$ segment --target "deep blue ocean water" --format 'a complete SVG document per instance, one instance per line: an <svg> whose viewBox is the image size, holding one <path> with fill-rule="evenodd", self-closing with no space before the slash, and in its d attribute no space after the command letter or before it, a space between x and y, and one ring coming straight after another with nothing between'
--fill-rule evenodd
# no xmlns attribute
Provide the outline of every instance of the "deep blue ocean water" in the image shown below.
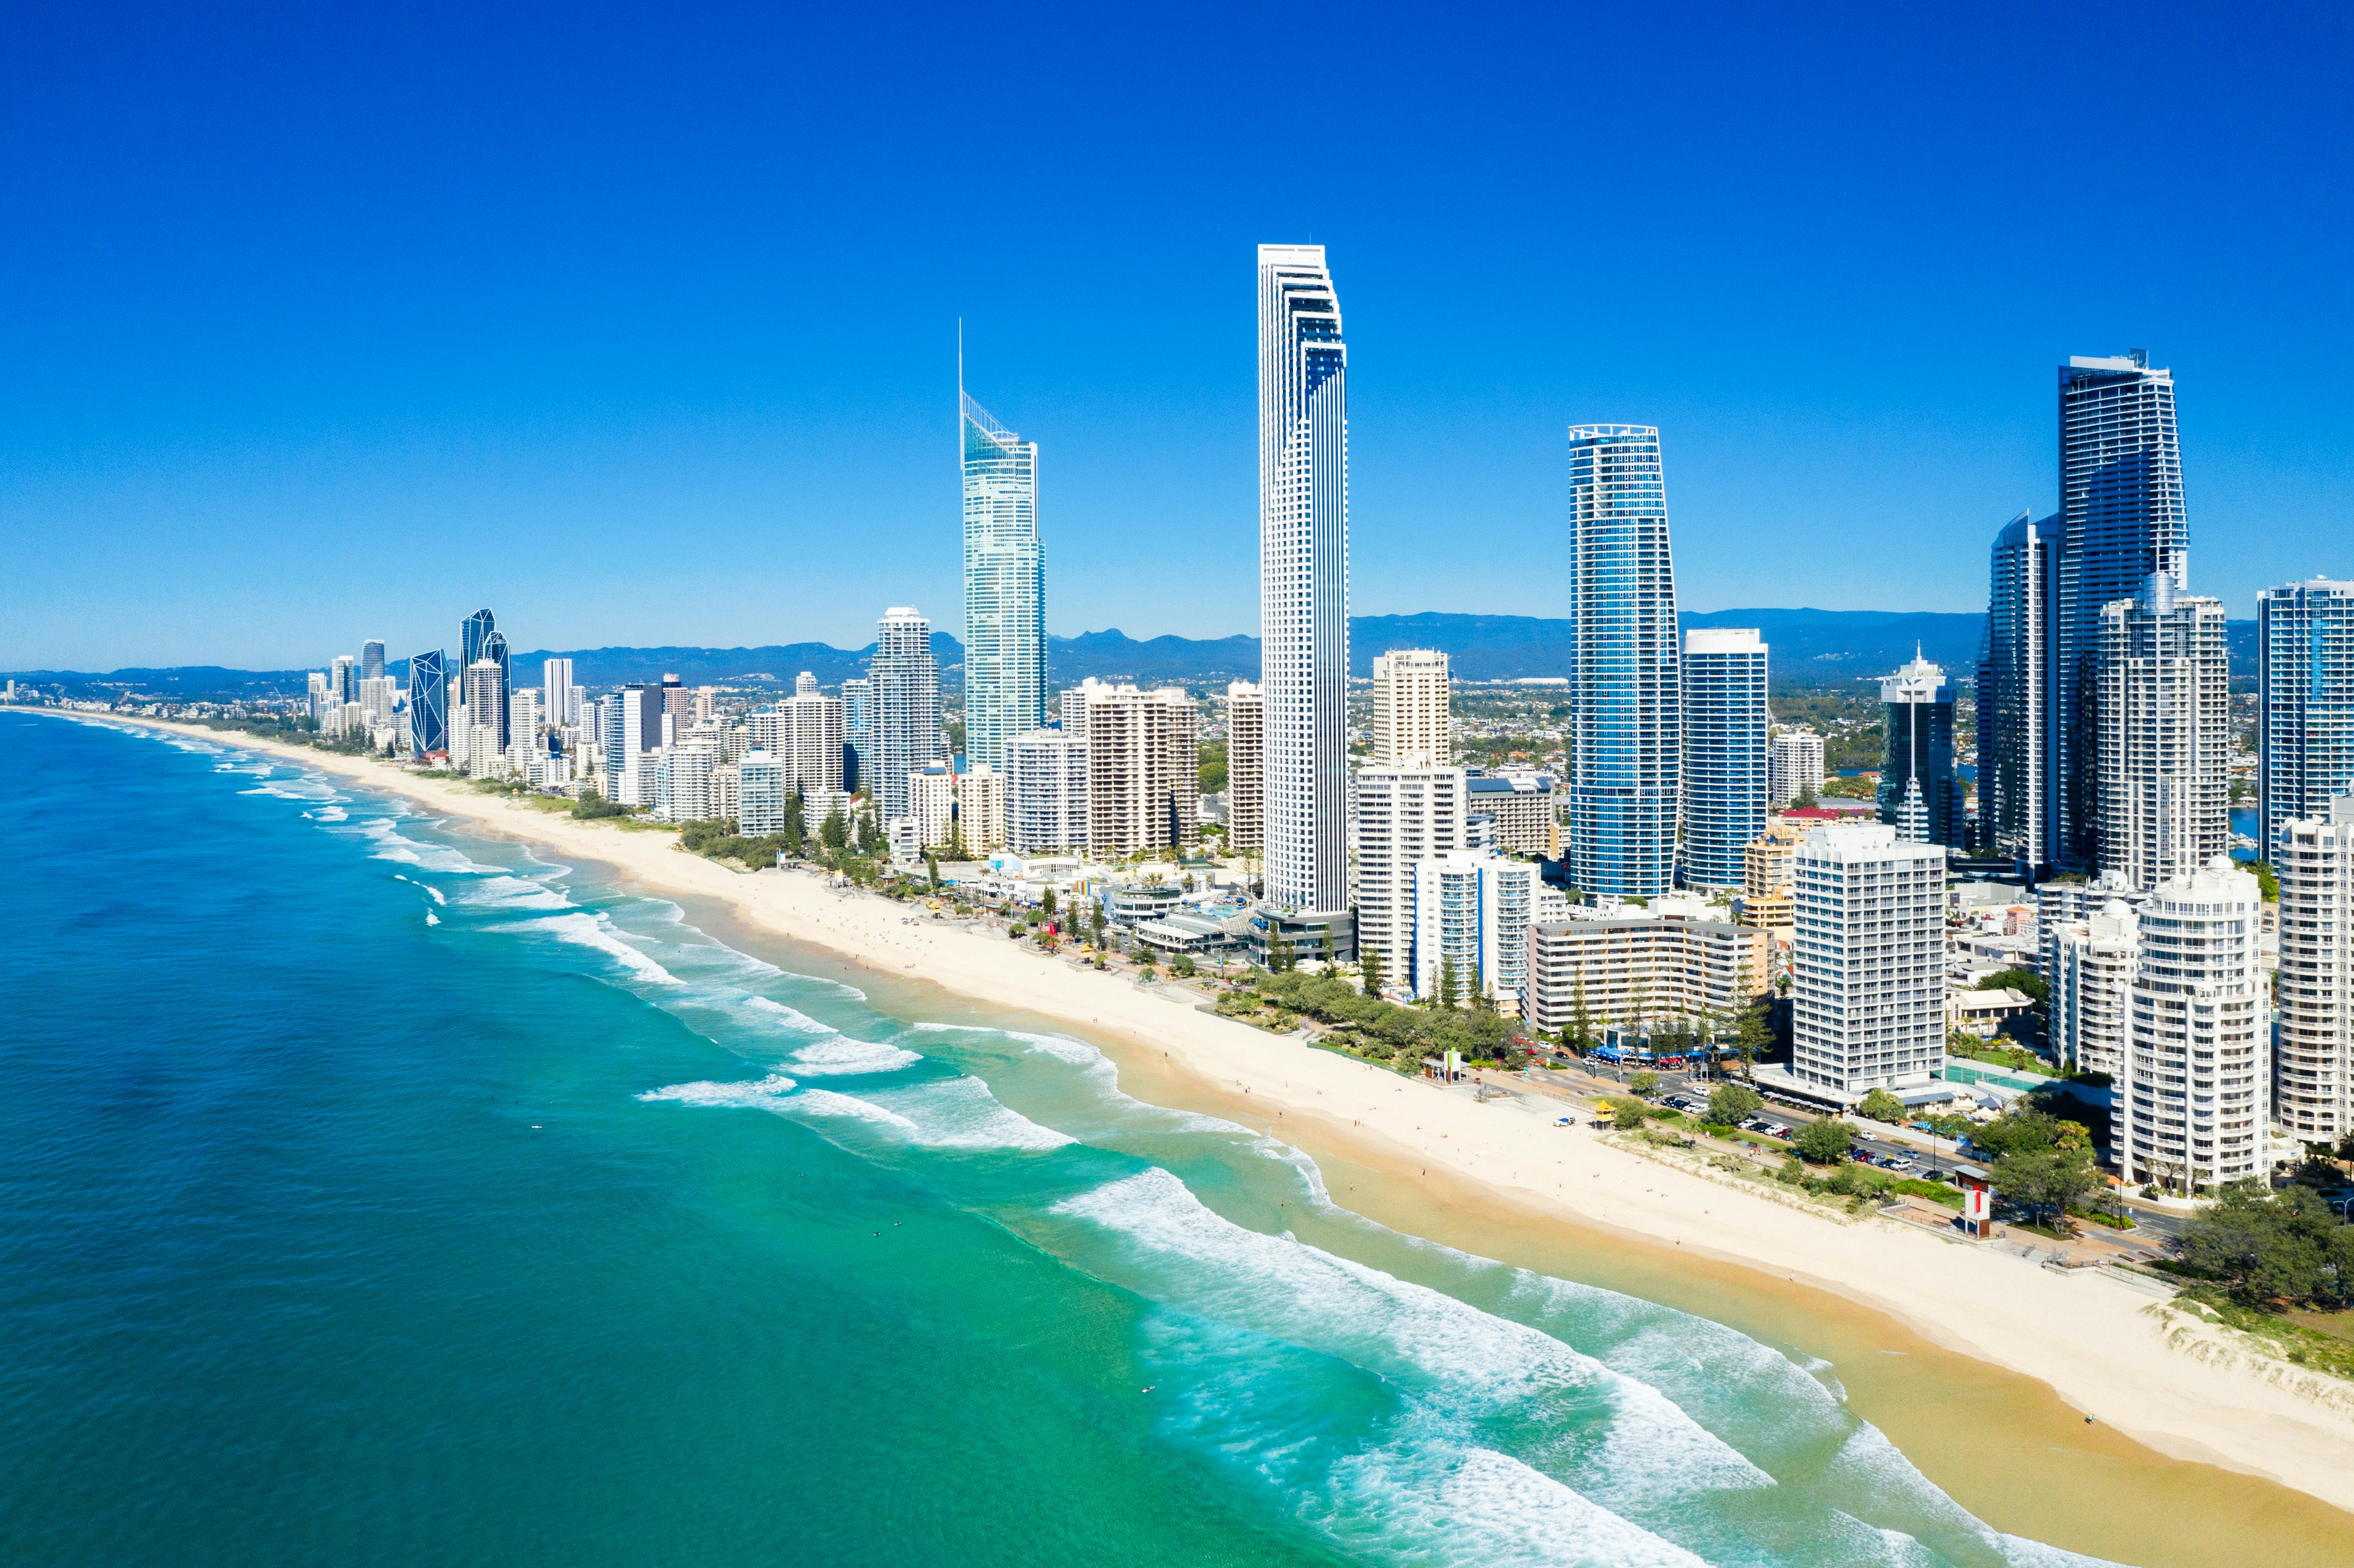
<svg viewBox="0 0 2354 1568"><path fill-rule="evenodd" d="M1097 1052L1076 1039L893 1018L850 987L782 969L715 941L679 909L239 748L26 713L0 713L0 761L17 788L0 821L8 982L0 1036L0 1563L93 1564L1232 1563L1984 1564L2087 1561L1992 1533L1944 1497L1845 1404L1825 1370L1701 1318L1405 1238L1331 1205L1311 1161L1255 1131L1124 1097Z"/></svg>

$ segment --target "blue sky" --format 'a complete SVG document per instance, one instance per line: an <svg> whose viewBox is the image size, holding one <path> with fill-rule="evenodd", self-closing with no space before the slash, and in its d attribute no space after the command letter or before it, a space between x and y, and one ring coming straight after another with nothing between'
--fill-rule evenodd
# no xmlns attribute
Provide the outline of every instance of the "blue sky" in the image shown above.
<svg viewBox="0 0 2354 1568"><path fill-rule="evenodd" d="M1353 603L1358 611L1559 611L1566 423L1658 423L1685 607L1981 608L1987 543L2012 514L2053 503L2053 368L2064 356L2146 347L2179 381L2195 586L2245 615L2266 583L2354 570L2348 21L2316 8L1987 7L803 9L409 8L18 7L1 64L0 249L0 667L315 663L366 637L448 645L464 611L491 603L520 647L865 640L885 605L913 602L956 629L955 334L963 318L971 391L1040 447L1051 629L1209 635L1256 630L1253 245L1310 239L1329 245L1352 349Z"/></svg>

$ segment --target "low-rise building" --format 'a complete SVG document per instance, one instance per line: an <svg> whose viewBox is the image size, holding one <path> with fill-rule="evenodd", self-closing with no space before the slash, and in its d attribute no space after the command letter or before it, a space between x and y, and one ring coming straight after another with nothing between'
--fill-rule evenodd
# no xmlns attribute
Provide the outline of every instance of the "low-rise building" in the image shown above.
<svg viewBox="0 0 2354 1568"><path fill-rule="evenodd" d="M1556 1033L1572 1027L1582 1007L1589 1029L1618 1028L1646 1033L1655 1026L1719 1018L1750 1004L1764 990L1767 972L1767 933L1755 927L1711 919L1667 918L1631 907L1613 916L1537 923L1528 932L1529 1021L1540 1029Z"/></svg>

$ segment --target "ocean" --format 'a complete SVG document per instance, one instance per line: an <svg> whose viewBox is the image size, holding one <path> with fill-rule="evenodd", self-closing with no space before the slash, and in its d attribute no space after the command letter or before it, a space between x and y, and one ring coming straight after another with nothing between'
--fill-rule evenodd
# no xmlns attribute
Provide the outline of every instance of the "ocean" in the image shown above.
<svg viewBox="0 0 2354 1568"><path fill-rule="evenodd" d="M10 983L0 1045L1 1560L12 1563L739 1564L2041 1564L2092 1562L1983 1526L1850 1409L1830 1367L1707 1319L1401 1235L1334 1205L1310 1160L1253 1129L1124 1097L1102 1054L1078 1038L897 1016L857 989L728 947L679 907L235 745L0 711L13 805L0 818Z"/></svg>

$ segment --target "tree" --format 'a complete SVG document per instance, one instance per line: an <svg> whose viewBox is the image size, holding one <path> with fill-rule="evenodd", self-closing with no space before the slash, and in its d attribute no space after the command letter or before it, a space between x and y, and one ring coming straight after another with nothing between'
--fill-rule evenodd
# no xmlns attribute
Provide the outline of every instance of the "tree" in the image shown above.
<svg viewBox="0 0 2354 1568"><path fill-rule="evenodd" d="M1458 982L1455 964L1451 956L1441 955L1435 996L1436 1006L1443 1010L1451 1010L1456 1006Z"/></svg>
<svg viewBox="0 0 2354 1568"><path fill-rule="evenodd" d="M1822 1165L1835 1165L1846 1162L1853 1145L1853 1128L1843 1121L1827 1118L1808 1124L1798 1129L1793 1140L1796 1151L1807 1162Z"/></svg>
<svg viewBox="0 0 2354 1568"><path fill-rule="evenodd" d="M850 839L849 827L841 807L832 808L820 825L819 834L820 843L829 852L839 853L847 847Z"/></svg>
<svg viewBox="0 0 2354 1568"><path fill-rule="evenodd" d="M1906 1111L1902 1101L1884 1088L1875 1088L1862 1097L1856 1113L1866 1119L1891 1124L1901 1122Z"/></svg>
<svg viewBox="0 0 2354 1568"><path fill-rule="evenodd" d="M1762 1097L1754 1089L1744 1084L1727 1083L1719 1085L1711 1091L1708 1115L1711 1122L1723 1126L1736 1126L1755 1115L1763 1106Z"/></svg>
<svg viewBox="0 0 2354 1568"><path fill-rule="evenodd" d="M1979 991L2011 990L2031 997L2040 1006L2048 999L2049 984L2044 978L2031 970L2014 968L1995 972L1979 980L1973 989Z"/></svg>
<svg viewBox="0 0 2354 1568"><path fill-rule="evenodd" d="M961 825L960 817L952 816L947 842L942 848L942 854L951 863L963 862L970 858L961 834Z"/></svg>
<svg viewBox="0 0 2354 1568"><path fill-rule="evenodd" d="M1625 1097L1613 1097L1606 1102L1616 1128L1620 1130L1636 1130L1642 1127L1647 1118L1648 1108L1640 1099Z"/></svg>
<svg viewBox="0 0 2354 1568"><path fill-rule="evenodd" d="M2252 1180L2220 1187L2214 1202L2187 1223L2177 1246L2184 1263L2221 1277L2233 1294L2248 1303L2335 1304L2354 1298L2354 1228L2338 1224L2324 1202L2309 1190L2295 1186L2273 1194L2261 1181Z"/></svg>
<svg viewBox="0 0 2354 1568"><path fill-rule="evenodd" d="M856 831L857 847L860 853L869 855L886 853L889 848L888 836L876 810L871 808L859 813Z"/></svg>
<svg viewBox="0 0 2354 1568"><path fill-rule="evenodd" d="M937 856L928 849L924 855L930 887L936 892L942 886Z"/></svg>
<svg viewBox="0 0 2354 1568"><path fill-rule="evenodd" d="M1104 945L1107 922L1103 907L1098 904L1089 913L1093 943L1100 950Z"/></svg>
<svg viewBox="0 0 2354 1568"><path fill-rule="evenodd" d="M1660 1080L1659 1075L1657 1072L1646 1069L1633 1073L1628 1081L1628 1087L1632 1094L1638 1097L1649 1097L1658 1089Z"/></svg>
<svg viewBox="0 0 2354 1568"><path fill-rule="evenodd" d="M1197 971L1197 965L1191 954L1180 952L1171 960L1171 968L1173 972L1182 977L1192 978Z"/></svg>
<svg viewBox="0 0 2354 1568"><path fill-rule="evenodd" d="M2081 1204L2097 1190L2101 1181L2091 1166L2089 1150L2022 1147L1998 1159L1988 1171L1992 1184L2002 1196L2029 1209L2035 1218L2041 1219L2047 1211L2062 1214L2069 1207Z"/></svg>
<svg viewBox="0 0 2354 1568"><path fill-rule="evenodd" d="M1795 808L1802 810L1816 810L1819 805L1819 798L1816 790L1810 786L1801 789L1793 803Z"/></svg>
<svg viewBox="0 0 2354 1568"><path fill-rule="evenodd" d="M1359 964L1363 992L1369 997L1380 997L1385 980L1382 957L1377 948L1367 946L1361 948Z"/></svg>
<svg viewBox="0 0 2354 1568"><path fill-rule="evenodd" d="M2253 874L2257 878L2262 902L2277 903L2279 898L2279 886L2275 872L2267 861L2256 860L2242 863L2240 868Z"/></svg>
<svg viewBox="0 0 2354 1568"><path fill-rule="evenodd" d="M1771 1002L1760 1000L1744 1010L1734 1024L1734 1049L1745 1070L1768 1051L1774 1044L1774 1033L1770 1018Z"/></svg>
<svg viewBox="0 0 2354 1568"><path fill-rule="evenodd" d="M1590 1051L1594 1044L1589 1010L1584 988L1581 971L1575 980L1571 1021L1565 1043L1581 1055Z"/></svg>
<svg viewBox="0 0 2354 1568"><path fill-rule="evenodd" d="M1041 904L1042 912L1050 917L1055 914L1057 906L1056 895L1053 886L1049 885L1043 890Z"/></svg>

